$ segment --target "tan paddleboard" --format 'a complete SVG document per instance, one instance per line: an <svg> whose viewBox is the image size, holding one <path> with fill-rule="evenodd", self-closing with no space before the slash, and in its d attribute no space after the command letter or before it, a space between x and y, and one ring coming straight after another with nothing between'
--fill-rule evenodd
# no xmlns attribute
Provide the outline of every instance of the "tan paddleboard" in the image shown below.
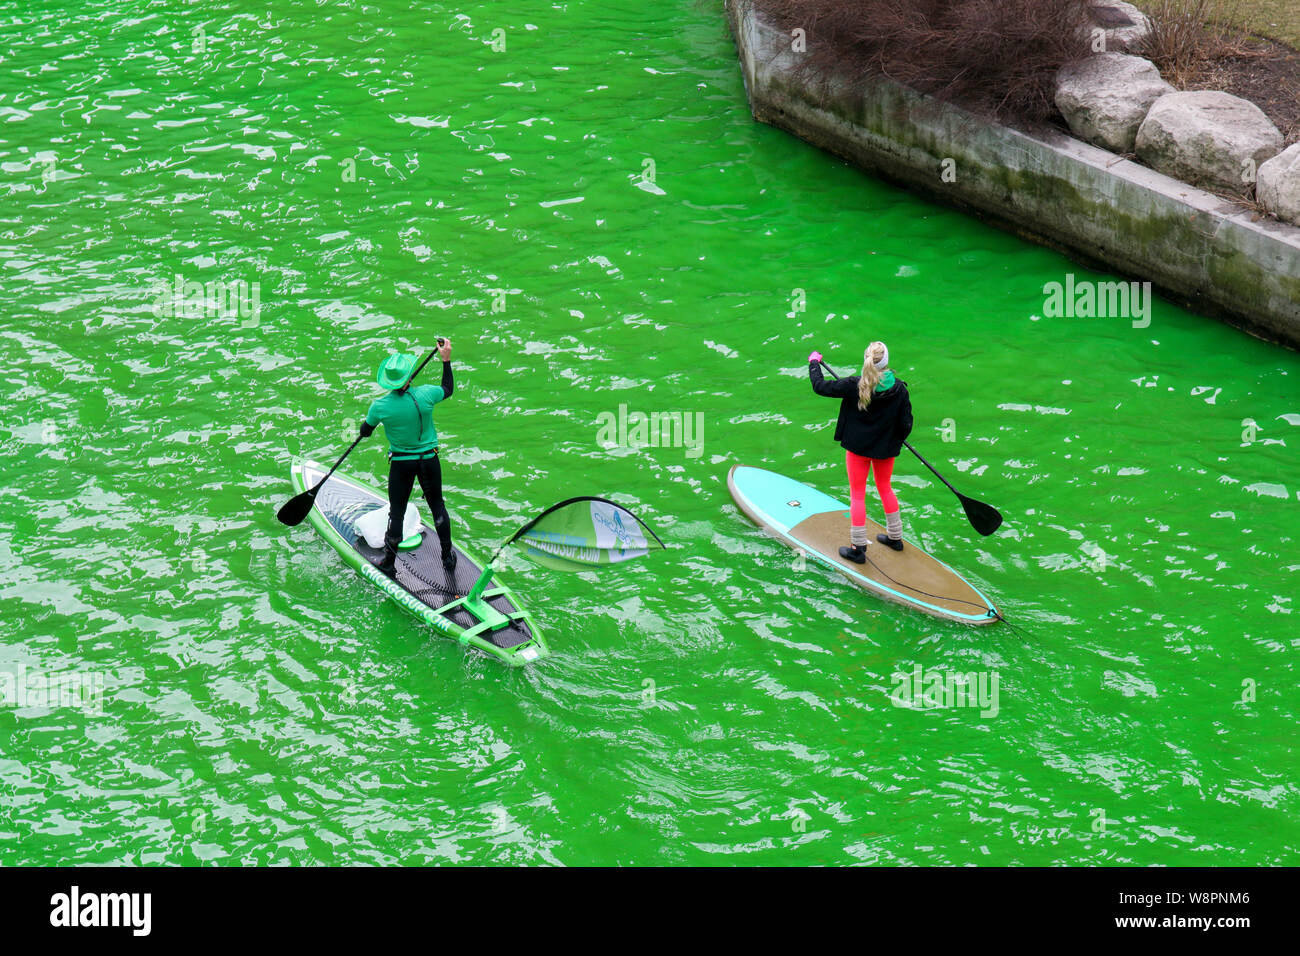
<svg viewBox="0 0 1300 956"><path fill-rule="evenodd" d="M941 618L972 624L989 624L1001 618L997 608L973 585L947 565L904 538L904 551L897 552L875 540L885 529L868 518L867 563L859 565L840 557L838 548L848 544L850 523L848 506L804 483L768 470L737 465L729 471L728 488L738 507L761 528L808 556L843 573L852 583L878 596Z"/></svg>

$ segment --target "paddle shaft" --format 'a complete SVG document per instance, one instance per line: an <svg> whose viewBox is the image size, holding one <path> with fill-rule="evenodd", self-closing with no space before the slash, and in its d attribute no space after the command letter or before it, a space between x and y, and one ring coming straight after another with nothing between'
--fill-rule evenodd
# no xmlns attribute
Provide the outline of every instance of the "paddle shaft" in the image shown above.
<svg viewBox="0 0 1300 956"><path fill-rule="evenodd" d="M280 509L279 517L282 522L291 525L296 525L305 517L319 491L362 440L364 436L358 435L329 471L315 486L292 499ZM411 374L398 392L405 393L416 377L437 353L436 347ZM442 337L436 337L439 346L446 340Z"/></svg>
<svg viewBox="0 0 1300 956"><path fill-rule="evenodd" d="M961 495L942 474L918 452L905 439L902 443L910 451L946 486L955 494L961 497Z"/></svg>
<svg viewBox="0 0 1300 956"><path fill-rule="evenodd" d="M311 489L310 494L313 499L323 485L361 441L363 436L358 436L321 481ZM437 352L435 348L426 358L410 375L403 386L398 391L402 393L406 392L410 385ZM443 340L440 336L437 340L440 344Z"/></svg>
<svg viewBox="0 0 1300 956"><path fill-rule="evenodd" d="M332 475L348 456L362 440L362 436L358 436L336 462L326 475L308 493L313 499L321 487Z"/></svg>
<svg viewBox="0 0 1300 956"><path fill-rule="evenodd" d="M930 463L905 440L901 443L911 451L946 487L959 497L963 497L937 470L934 466ZM838 380L839 376L823 360L818 363L834 378Z"/></svg>
<svg viewBox="0 0 1300 956"><path fill-rule="evenodd" d="M436 347L417 368L412 373L399 391L399 393L404 393L409 387L412 382L437 353ZM442 337L437 337L436 341L440 345L445 341Z"/></svg>

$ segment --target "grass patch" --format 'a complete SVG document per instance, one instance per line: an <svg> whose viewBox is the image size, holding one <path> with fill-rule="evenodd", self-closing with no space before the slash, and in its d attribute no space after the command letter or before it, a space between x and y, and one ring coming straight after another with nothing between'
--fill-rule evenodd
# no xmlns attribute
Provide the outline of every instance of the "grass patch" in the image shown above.
<svg viewBox="0 0 1300 956"><path fill-rule="evenodd" d="M1300 51L1300 4L1295 0L1243 0L1239 5L1237 24L1256 33L1282 42Z"/></svg>
<svg viewBox="0 0 1300 956"><path fill-rule="evenodd" d="M1212 7L1210 17L1231 24L1249 32L1273 39L1300 50L1300 0L1212 0L1208 4L1201 0L1135 0L1137 6L1152 16L1163 7Z"/></svg>

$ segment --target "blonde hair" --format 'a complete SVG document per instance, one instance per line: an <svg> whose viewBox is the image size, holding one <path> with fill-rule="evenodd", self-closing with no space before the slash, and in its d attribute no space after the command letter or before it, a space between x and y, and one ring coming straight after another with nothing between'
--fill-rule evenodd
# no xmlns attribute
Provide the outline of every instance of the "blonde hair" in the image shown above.
<svg viewBox="0 0 1300 956"><path fill-rule="evenodd" d="M883 376L885 369L877 368L876 363L885 359L888 353L885 344L879 341L873 341L864 352L864 362L858 386L859 395L858 406L859 410L865 411L871 402L873 391Z"/></svg>

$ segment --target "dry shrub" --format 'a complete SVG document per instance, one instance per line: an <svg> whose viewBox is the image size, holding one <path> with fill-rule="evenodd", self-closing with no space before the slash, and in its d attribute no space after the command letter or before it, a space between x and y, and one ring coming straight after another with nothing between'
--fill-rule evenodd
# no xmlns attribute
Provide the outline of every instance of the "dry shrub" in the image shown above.
<svg viewBox="0 0 1300 956"><path fill-rule="evenodd" d="M1240 32L1231 25L1239 22L1241 0L1146 0L1145 9L1151 21L1152 31L1140 52L1155 63L1167 80L1179 88L1185 87L1212 62L1227 56L1247 55L1248 51L1241 47L1238 39Z"/></svg>
<svg viewBox="0 0 1300 956"><path fill-rule="evenodd" d="M808 48L801 65L804 70L856 80L882 75L940 98L953 100L1004 119L1040 121L1054 115L1054 77L1061 65L1089 54L1088 32L1091 25L1087 0L753 0L767 21L787 30L804 29Z"/></svg>

